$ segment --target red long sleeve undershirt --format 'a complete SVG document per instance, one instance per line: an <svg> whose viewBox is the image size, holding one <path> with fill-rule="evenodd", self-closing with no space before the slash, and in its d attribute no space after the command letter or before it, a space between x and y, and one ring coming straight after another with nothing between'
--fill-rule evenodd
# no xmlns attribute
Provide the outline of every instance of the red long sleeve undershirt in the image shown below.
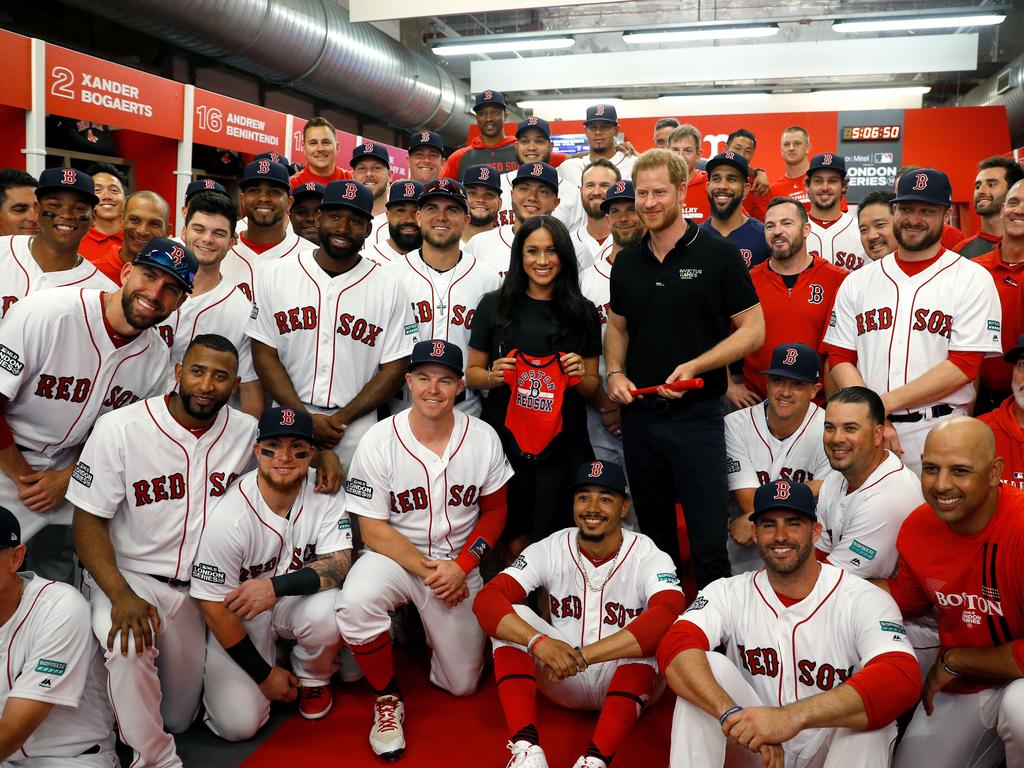
<svg viewBox="0 0 1024 768"><path fill-rule="evenodd" d="M962 371L969 380L975 379L979 374L985 353L978 351L950 351L947 359ZM856 351L847 349L829 344L825 344L825 350L829 358L830 366L834 368L841 363L845 362L857 366L858 357Z"/></svg>
<svg viewBox="0 0 1024 768"><path fill-rule="evenodd" d="M498 490L480 498L480 514L477 522L470 534L462 551L455 560L466 574L478 567L482 556L493 547L504 528L507 515L507 486L503 486Z"/></svg>

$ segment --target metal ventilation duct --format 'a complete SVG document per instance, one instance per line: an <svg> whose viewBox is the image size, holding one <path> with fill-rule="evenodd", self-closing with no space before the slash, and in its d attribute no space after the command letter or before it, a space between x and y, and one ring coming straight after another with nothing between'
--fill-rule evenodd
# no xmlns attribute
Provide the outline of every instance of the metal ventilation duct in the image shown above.
<svg viewBox="0 0 1024 768"><path fill-rule="evenodd" d="M1009 130L1013 146L1024 146L1024 54L1015 59L1005 68L967 93L955 103L959 106L993 106L1002 105L1006 107Z"/></svg>
<svg viewBox="0 0 1024 768"><path fill-rule="evenodd" d="M331 0L109 0L65 0L71 4L199 54L210 56L280 86L285 86L409 130L428 128L441 132L449 144L464 143L470 122L467 86L424 57L408 49L368 23L351 24L347 11Z"/></svg>

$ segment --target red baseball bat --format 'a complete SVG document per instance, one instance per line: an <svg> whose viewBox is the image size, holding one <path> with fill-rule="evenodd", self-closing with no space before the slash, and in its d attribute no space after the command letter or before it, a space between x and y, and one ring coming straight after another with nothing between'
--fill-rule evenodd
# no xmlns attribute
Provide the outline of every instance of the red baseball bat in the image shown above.
<svg viewBox="0 0 1024 768"><path fill-rule="evenodd" d="M665 388L674 391L679 391L704 388L704 380L700 378L693 379L679 380L667 385L660 385L631 390L629 392L631 396L655 394L661 386L665 386Z"/></svg>

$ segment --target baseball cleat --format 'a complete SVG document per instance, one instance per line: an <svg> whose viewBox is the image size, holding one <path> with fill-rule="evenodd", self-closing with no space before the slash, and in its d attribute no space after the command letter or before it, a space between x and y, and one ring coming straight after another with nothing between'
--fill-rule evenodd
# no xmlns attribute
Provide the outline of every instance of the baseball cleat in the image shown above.
<svg viewBox="0 0 1024 768"><path fill-rule="evenodd" d="M399 697L391 695L377 697L374 707L373 725L369 737L370 744L375 754L385 760L394 760L402 756L405 749L405 743L403 727L404 715L404 704Z"/></svg>
<svg viewBox="0 0 1024 768"><path fill-rule="evenodd" d="M508 747L511 753L511 759L505 768L549 768L544 751L540 746L524 740L513 742L508 742Z"/></svg>
<svg viewBox="0 0 1024 768"><path fill-rule="evenodd" d="M325 685L312 687L302 687L299 694L298 705L300 715L305 719L314 720L325 717L331 710L333 703L333 695L329 687Z"/></svg>
<svg viewBox="0 0 1024 768"><path fill-rule="evenodd" d="M573 768L607 768L607 764L602 760L596 757L590 756L582 756L574 763Z"/></svg>

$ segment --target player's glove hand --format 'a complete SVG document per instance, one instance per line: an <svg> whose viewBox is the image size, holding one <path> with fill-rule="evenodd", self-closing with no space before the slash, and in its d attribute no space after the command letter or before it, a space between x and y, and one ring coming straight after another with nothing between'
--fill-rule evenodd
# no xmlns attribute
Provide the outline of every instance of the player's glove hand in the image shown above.
<svg viewBox="0 0 1024 768"><path fill-rule="evenodd" d="M781 707L749 707L735 713L725 720L723 731L726 736L741 746L753 752L759 752L762 746L782 744L793 738L800 730L799 725L786 709Z"/></svg>
<svg viewBox="0 0 1024 768"><path fill-rule="evenodd" d="M67 491L74 463L63 469L34 471L18 477L19 497L28 509L35 512L42 513L51 511L64 501Z"/></svg>
<svg viewBox="0 0 1024 768"><path fill-rule="evenodd" d="M533 648L533 657L542 664L549 679L553 682L559 682L578 673L585 669L587 665L580 652L573 647L560 640L548 637L537 642Z"/></svg>
<svg viewBox="0 0 1024 768"><path fill-rule="evenodd" d="M742 546L749 546L754 542L755 526L746 514L735 519L730 523L729 532L730 537L738 544Z"/></svg>
<svg viewBox="0 0 1024 768"><path fill-rule="evenodd" d="M274 606L278 600L269 577L247 580L227 594L224 601L224 607L231 611L244 620L250 620Z"/></svg>
<svg viewBox="0 0 1024 768"><path fill-rule="evenodd" d="M945 671L941 662L942 658L941 653L930 669L924 681L922 689L922 703L927 716L930 716L934 710L934 696L955 679L955 676Z"/></svg>
<svg viewBox="0 0 1024 768"><path fill-rule="evenodd" d="M728 382L726 397L728 401L734 408L738 409L750 407L759 403L761 399L758 395L747 388L743 382L734 381L730 375Z"/></svg>
<svg viewBox="0 0 1024 768"><path fill-rule="evenodd" d="M329 416L322 414L311 414L313 426L314 438L319 447L333 449L340 441L344 434L347 425L339 425Z"/></svg>
<svg viewBox="0 0 1024 768"><path fill-rule="evenodd" d="M153 646L155 636L160 632L160 618L157 608L129 589L126 594L111 600L111 627L107 639L107 649L113 652L115 639L120 632L121 656L129 656L129 635L133 637L137 656L141 655L145 650Z"/></svg>
<svg viewBox="0 0 1024 768"><path fill-rule="evenodd" d="M466 574L454 560L435 560L425 558L421 560L423 566L431 572L423 579L424 583L434 594L439 600L446 601L460 592L465 583Z"/></svg>
<svg viewBox="0 0 1024 768"><path fill-rule="evenodd" d="M762 169L757 169L752 185L751 190L752 195L762 196L768 193L770 189L770 183L766 172Z"/></svg>
<svg viewBox="0 0 1024 768"><path fill-rule="evenodd" d="M296 700L300 683L294 675L288 671L279 667L274 667L266 680L258 686L267 700L278 702L291 702Z"/></svg>
<svg viewBox="0 0 1024 768"><path fill-rule="evenodd" d="M316 477L315 492L323 494L336 494L340 490L345 479L345 474L339 458L332 450L319 451L314 462L316 469Z"/></svg>

